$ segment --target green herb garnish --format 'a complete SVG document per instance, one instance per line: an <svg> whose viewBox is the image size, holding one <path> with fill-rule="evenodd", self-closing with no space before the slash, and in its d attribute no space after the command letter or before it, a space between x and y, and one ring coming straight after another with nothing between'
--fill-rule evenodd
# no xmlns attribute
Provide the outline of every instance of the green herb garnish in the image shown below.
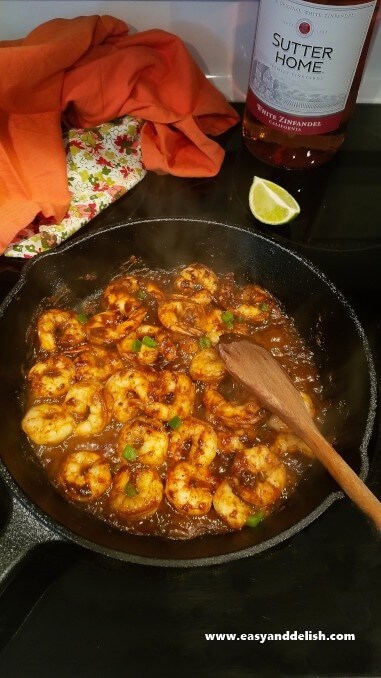
<svg viewBox="0 0 381 678"><path fill-rule="evenodd" d="M126 460L130 461L134 461L137 457L137 453L134 447L130 445L126 445L123 451L122 455Z"/></svg>
<svg viewBox="0 0 381 678"><path fill-rule="evenodd" d="M132 341L131 348L133 352L137 353L141 350L142 344L143 343L139 340L137 339Z"/></svg>
<svg viewBox="0 0 381 678"><path fill-rule="evenodd" d="M168 425L174 430L177 430L180 426L182 423L182 421L180 417L178 416L174 416L173 418L168 421Z"/></svg>
<svg viewBox="0 0 381 678"><path fill-rule="evenodd" d="M88 320L88 316L84 314L81 313L76 315L76 319L82 324L85 324Z"/></svg>
<svg viewBox="0 0 381 678"><path fill-rule="evenodd" d="M265 303L260 303L262 304L259 304L258 308L262 311L267 311L269 309L269 305Z"/></svg>
<svg viewBox="0 0 381 678"><path fill-rule="evenodd" d="M157 343L155 340L148 336L144 336L142 340L142 344L150 348L156 348L158 344Z"/></svg>
<svg viewBox="0 0 381 678"><path fill-rule="evenodd" d="M129 497L133 497L137 495L138 493L137 489L129 482L128 481L125 487L125 494Z"/></svg>
<svg viewBox="0 0 381 678"><path fill-rule="evenodd" d="M228 330L229 329L233 329L234 323L234 315L233 313L229 311L225 311L221 316L222 321L224 322Z"/></svg>
<svg viewBox="0 0 381 678"><path fill-rule="evenodd" d="M249 515L246 521L246 525L252 527L256 527L259 523L263 521L265 517L265 513L263 511L259 511L254 514Z"/></svg>
<svg viewBox="0 0 381 678"><path fill-rule="evenodd" d="M147 293L143 290L139 290L136 294L136 297L141 300L143 300L147 297Z"/></svg>
<svg viewBox="0 0 381 678"><path fill-rule="evenodd" d="M199 338L199 344L202 349L210 348L212 344L211 340L208 337L204 336Z"/></svg>

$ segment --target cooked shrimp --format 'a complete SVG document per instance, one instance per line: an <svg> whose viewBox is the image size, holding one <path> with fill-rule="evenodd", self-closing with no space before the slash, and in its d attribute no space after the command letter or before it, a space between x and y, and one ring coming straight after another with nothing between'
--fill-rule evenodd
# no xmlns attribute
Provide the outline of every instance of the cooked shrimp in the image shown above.
<svg viewBox="0 0 381 678"><path fill-rule="evenodd" d="M208 309L208 313L204 316L203 326L204 334L209 338L213 345L217 344L219 340L221 335L227 332L228 328L226 323L224 323L222 319L223 313L220 308L212 308Z"/></svg>
<svg viewBox="0 0 381 678"><path fill-rule="evenodd" d="M277 455L266 445L262 444L251 448L247 448L236 454L232 468L233 478L233 487L241 499L258 507L264 507L274 503L279 499L286 485L287 479L286 468Z"/></svg>
<svg viewBox="0 0 381 678"><path fill-rule="evenodd" d="M245 524L252 510L252 508L235 494L227 478L225 479L219 485L213 497L213 506L217 514L226 522L228 526L235 530L241 529Z"/></svg>
<svg viewBox="0 0 381 678"><path fill-rule="evenodd" d="M176 366L181 365L188 374L190 363L195 354L200 351L200 347L199 338L185 335L182 335L172 331L169 335L170 337L170 342L172 342L176 350L176 356L169 361L165 362L175 362L175 370ZM168 368L172 369L172 365ZM162 357L165 361L165 356Z"/></svg>
<svg viewBox="0 0 381 678"><path fill-rule="evenodd" d="M240 288L235 283L233 274L229 274L220 281L216 295L218 303L228 311L232 312L236 320L240 318L246 322L253 323L258 323L267 320L272 310L275 306L275 302L272 296L258 285L250 284Z"/></svg>
<svg viewBox="0 0 381 678"><path fill-rule="evenodd" d="M178 462L186 458L189 463L197 467L202 466L209 466L215 457L217 452L218 444L217 434L211 425L194 417L190 417L182 422L178 429L172 432L170 437L169 454L171 461Z"/></svg>
<svg viewBox="0 0 381 678"><path fill-rule="evenodd" d="M149 297L153 297L158 303L164 299L164 294L160 288L156 285L150 281L143 278L139 278L139 293L142 298Z"/></svg>
<svg viewBox="0 0 381 678"><path fill-rule="evenodd" d="M225 366L216 349L212 348L207 348L202 350L194 356L190 364L189 370L191 378L196 381L217 382L223 378L226 373Z"/></svg>
<svg viewBox="0 0 381 678"><path fill-rule="evenodd" d="M177 416L183 419L191 415L194 406L195 396L195 387L192 381L186 374L178 372L171 372L168 370L162 370L151 382L148 400L145 405L145 410L147 414L162 421L168 421Z"/></svg>
<svg viewBox="0 0 381 678"><path fill-rule="evenodd" d="M112 349L108 349L98 346L87 346L74 357L75 374L77 381L86 380L94 380L102 382L109 378L113 374L123 368L124 364L116 351Z"/></svg>
<svg viewBox="0 0 381 678"><path fill-rule="evenodd" d="M139 286L137 280L132 276L125 276L114 279L110 282L105 289L103 294L103 298L106 304L110 309L119 310L120 313L124 314L125 310L125 306L136 300L134 296L139 290Z"/></svg>
<svg viewBox="0 0 381 678"><path fill-rule="evenodd" d="M205 406L210 413L229 428L236 429L250 427L259 422L263 415L263 411L258 403L254 398L250 397L245 403L241 404L233 400L228 402L215 387L210 387L203 393L203 401Z"/></svg>
<svg viewBox="0 0 381 678"><path fill-rule="evenodd" d="M129 333L122 341L117 344L118 351L124 357L144 365L152 365L161 357L167 362L173 361L177 355L177 349L170 336L163 328L153 325L141 324L133 333Z"/></svg>
<svg viewBox="0 0 381 678"><path fill-rule="evenodd" d="M86 340L86 335L83 326L78 320L74 312L60 309L51 309L42 313L38 319L37 325L37 329L40 345L43 350L51 352L56 350L60 347L64 348L75 346L82 343Z"/></svg>
<svg viewBox="0 0 381 678"><path fill-rule="evenodd" d="M272 429L276 431L290 431L289 427L275 414L271 414L267 421L267 425ZM315 414L315 408L313 402L311 398L308 394L304 392L299 392L304 402L306 408L311 417L314 418Z"/></svg>
<svg viewBox="0 0 381 678"><path fill-rule="evenodd" d="M114 475L113 486L110 495L110 504L113 510L122 518L129 521L140 520L154 514L158 509L161 503L163 496L163 486L159 474L155 469L142 467L128 467L124 466Z"/></svg>
<svg viewBox="0 0 381 678"><path fill-rule="evenodd" d="M274 307L274 301L270 294L257 285L247 285L241 289L237 297L234 312L239 317L243 317L246 322L253 323L263 322L268 319L272 310Z"/></svg>
<svg viewBox="0 0 381 678"><path fill-rule="evenodd" d="M96 381L82 381L74 384L69 390L65 398L65 405L68 411L77 419L81 419L77 425L74 433L79 436L84 436L95 435L101 433L111 419L113 403L110 393L103 388L102 384Z"/></svg>
<svg viewBox="0 0 381 678"><path fill-rule="evenodd" d="M158 309L158 316L161 323L167 328L177 333L193 336L202 336L204 333L203 327L205 320L205 313L202 305L196 302L180 296L173 296L159 304Z"/></svg>
<svg viewBox="0 0 381 678"><path fill-rule="evenodd" d="M134 418L135 416L144 411L148 398L149 381L146 375L140 371L126 368L113 375L106 383L105 388L113 397L113 415L118 421L123 423Z"/></svg>
<svg viewBox="0 0 381 678"><path fill-rule="evenodd" d="M205 305L211 303L214 294L217 288L218 278L214 272L206 266L201 264L192 264L183 269L176 277L174 281L174 287L179 294L192 298L193 301Z"/></svg>
<svg viewBox="0 0 381 678"><path fill-rule="evenodd" d="M161 466L166 458L169 442L168 435L162 422L154 419L143 417L138 417L130 421L126 422L123 426L119 434L118 443L118 454L122 460L133 461L137 461L150 466Z"/></svg>
<svg viewBox="0 0 381 678"><path fill-rule="evenodd" d="M216 487L217 480L205 467L197 467L187 462L181 462L174 467L168 474L165 492L168 501L178 510L192 516L197 516L206 515L212 507L213 493Z"/></svg>
<svg viewBox="0 0 381 678"><path fill-rule="evenodd" d="M108 490L112 483L112 479L109 465L102 457L99 453L87 450L82 450L70 454L61 462L57 476L57 480L60 487L69 498L74 501L87 502L95 500L104 494Z"/></svg>
<svg viewBox="0 0 381 678"><path fill-rule="evenodd" d="M35 363L29 371L27 376L34 396L38 398L58 398L64 395L69 389L75 378L75 369L72 361L64 355L51 355L46 359Z"/></svg>
<svg viewBox="0 0 381 678"><path fill-rule="evenodd" d="M247 446L247 436L239 432L222 430L217 430L218 444L218 449L221 454L232 454L243 449Z"/></svg>
<svg viewBox="0 0 381 678"><path fill-rule="evenodd" d="M282 433L279 433L275 439L274 443L272 444L272 448L274 452L281 455L287 453L296 453L298 452L312 458L315 456L313 452L307 445L303 440L296 435L290 432L286 432Z"/></svg>
<svg viewBox="0 0 381 678"><path fill-rule="evenodd" d="M125 309L124 315L118 311L106 311L96 314L89 319L86 325L86 329L88 340L92 343L99 345L107 345L114 344L120 341L129 333L136 329L142 322L146 314L147 310L140 304L134 300L134 303L130 305L129 310Z"/></svg>
<svg viewBox="0 0 381 678"><path fill-rule="evenodd" d="M192 358L200 349L199 339L196 337L188 336L175 333L172 333L173 340L176 346L178 354L184 359L189 362Z"/></svg>
<svg viewBox="0 0 381 678"><path fill-rule="evenodd" d="M221 336L227 332L234 330L234 334L247 334L249 329L241 322L245 319L238 318L233 313L231 321L229 315L226 319L226 313L219 308L213 308L213 307L207 310L203 325L205 335L209 338L213 345L217 344Z"/></svg>
<svg viewBox="0 0 381 678"><path fill-rule="evenodd" d="M74 418L63 405L44 403L31 407L25 415L22 421L22 427L27 436L38 445L57 445L61 443L72 434L75 428L75 422Z"/></svg>
<svg viewBox="0 0 381 678"><path fill-rule="evenodd" d="M104 294L104 299L109 308L114 309L118 309L121 313L125 313L126 304L128 305L133 299L145 299L146 296L153 296L157 301L161 301L164 297L163 293L157 285L143 278L137 278L133 276L124 276L114 279L106 288Z"/></svg>

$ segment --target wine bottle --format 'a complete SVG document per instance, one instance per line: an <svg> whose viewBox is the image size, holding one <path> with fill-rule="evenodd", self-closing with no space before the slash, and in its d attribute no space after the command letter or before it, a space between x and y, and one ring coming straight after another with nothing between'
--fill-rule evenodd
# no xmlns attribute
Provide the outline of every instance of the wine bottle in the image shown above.
<svg viewBox="0 0 381 678"><path fill-rule="evenodd" d="M259 10L248 90L242 128L245 144L254 156L269 164L288 169L303 169L318 166L329 160L341 146L355 105L371 36L380 0L316 0L312 2L301 0L261 0Z"/></svg>

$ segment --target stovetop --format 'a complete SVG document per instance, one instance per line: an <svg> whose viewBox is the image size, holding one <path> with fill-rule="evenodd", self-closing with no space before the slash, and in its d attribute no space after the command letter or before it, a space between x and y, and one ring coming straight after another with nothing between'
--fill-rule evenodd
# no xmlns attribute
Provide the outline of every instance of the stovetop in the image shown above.
<svg viewBox="0 0 381 678"><path fill-rule="evenodd" d="M212 567L176 570L121 563L68 544L54 544L37 549L21 567L0 598L0 678L54 678L132 675L197 675L224 678L279 676L376 676L381 674L381 605L380 584L381 566L379 535L348 499L341 499L313 523L287 541L260 555ZM219 138L226 150L225 162L217 178L186 179L150 174L134 189L100 215L80 232L139 217L172 216L211 218L257 231L303 254L323 270L351 302L369 338L379 378L381 374L381 221L379 203L381 184L381 127L380 106L358 105L344 147L330 164L312 171L291 173L267 167L253 158L242 145L239 126ZM248 210L247 195L254 174L271 179L291 190L302 206L301 218L282 228L259 226ZM286 632L355 633L355 640L252 640L206 640L205 634L282 634ZM379 412L369 451L371 462L367 484L381 499L381 429ZM4 297L18 278L24 262L0 258L0 298ZM5 488L0 487L0 526L6 522L8 503Z"/></svg>

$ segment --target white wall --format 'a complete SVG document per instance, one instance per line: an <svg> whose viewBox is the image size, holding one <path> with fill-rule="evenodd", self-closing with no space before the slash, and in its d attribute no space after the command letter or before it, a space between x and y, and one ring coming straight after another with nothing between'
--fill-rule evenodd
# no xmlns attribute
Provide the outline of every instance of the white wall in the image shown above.
<svg viewBox="0 0 381 678"><path fill-rule="evenodd" d="M49 19L59 17L71 18L80 15L111 14L127 22L132 33L153 28L166 29L178 35L183 39L206 74L230 101L245 100L257 12L258 0L111 0L0 0L0 40L22 37L37 25ZM381 11L380 7L376 30L358 99L359 102L381 103Z"/></svg>

